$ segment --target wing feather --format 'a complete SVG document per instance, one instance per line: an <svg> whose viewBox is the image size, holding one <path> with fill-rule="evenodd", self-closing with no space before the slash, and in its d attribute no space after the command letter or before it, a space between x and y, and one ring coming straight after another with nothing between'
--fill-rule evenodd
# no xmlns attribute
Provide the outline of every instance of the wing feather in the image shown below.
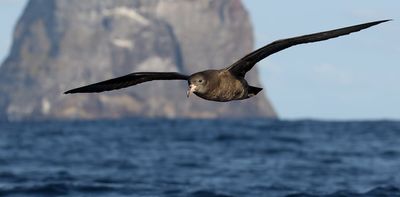
<svg viewBox="0 0 400 197"><path fill-rule="evenodd" d="M326 40L349 34L355 32L371 27L391 20L383 20L342 28L328 31L306 35L302 36L279 40L273 42L247 55L227 68L232 74L243 77L255 64L268 56L285 49L296 45Z"/></svg>
<svg viewBox="0 0 400 197"><path fill-rule="evenodd" d="M138 73L133 73L120 77L104 81L89 85L81 87L66 91L65 94L82 93L95 93L114 90L124 88L142 83L149 81L158 80L188 80L189 76L174 72L136 72Z"/></svg>

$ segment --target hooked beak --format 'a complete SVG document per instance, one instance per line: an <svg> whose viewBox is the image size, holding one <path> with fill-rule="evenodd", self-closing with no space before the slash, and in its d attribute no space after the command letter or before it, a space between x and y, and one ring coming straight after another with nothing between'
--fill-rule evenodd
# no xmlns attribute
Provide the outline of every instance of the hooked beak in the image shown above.
<svg viewBox="0 0 400 197"><path fill-rule="evenodd" d="M196 86L192 84L190 84L187 91L187 97L191 96L189 95L194 92L196 88Z"/></svg>

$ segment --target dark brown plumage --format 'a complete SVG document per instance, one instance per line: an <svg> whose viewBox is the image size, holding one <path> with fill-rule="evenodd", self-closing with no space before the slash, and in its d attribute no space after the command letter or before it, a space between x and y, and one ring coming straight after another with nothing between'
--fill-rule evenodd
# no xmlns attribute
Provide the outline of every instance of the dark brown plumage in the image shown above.
<svg viewBox="0 0 400 197"><path fill-rule="evenodd" d="M261 88L250 86L244 78L247 72L251 70L255 64L270 55L295 45L321 41L345 35L362 30L381 23L389 21L390 20L382 20L343 28L307 35L279 40L271 43L245 56L230 66L226 68L218 70L208 70L196 73L189 76L177 73L169 72L144 72L134 73L124 76L85 86L67 91L65 94L78 93L90 93L107 91L124 88L145 82L155 80L187 80L189 85L187 96L193 93L202 98L208 100L223 102L246 99L256 95L263 89Z"/></svg>

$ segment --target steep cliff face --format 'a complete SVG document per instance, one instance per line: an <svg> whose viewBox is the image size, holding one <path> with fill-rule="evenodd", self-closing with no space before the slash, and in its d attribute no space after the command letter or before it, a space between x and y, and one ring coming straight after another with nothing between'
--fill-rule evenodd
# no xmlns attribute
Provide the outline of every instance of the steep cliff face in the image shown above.
<svg viewBox="0 0 400 197"><path fill-rule="evenodd" d="M201 117L206 118L252 116L276 117L275 112L265 97L261 94L251 99L226 103L215 103L195 98L185 99L187 83L182 81L156 81L117 91L90 95L63 95L62 92L68 89L137 71L176 71L184 73L190 73L206 69L225 67L252 50L253 45L252 28L247 14L240 0L85 0L30 0L15 29L13 46L8 57L0 69L0 115L7 119L50 118L116 118L126 116L171 117ZM247 76L252 85L259 85L256 69Z"/></svg>

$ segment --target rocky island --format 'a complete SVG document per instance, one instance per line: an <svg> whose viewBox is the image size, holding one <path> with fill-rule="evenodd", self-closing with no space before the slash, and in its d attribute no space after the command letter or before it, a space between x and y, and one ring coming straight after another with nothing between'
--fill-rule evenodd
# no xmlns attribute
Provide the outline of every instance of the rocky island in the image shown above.
<svg viewBox="0 0 400 197"><path fill-rule="evenodd" d="M194 97L189 99L185 97L187 84L181 81L157 81L122 90L98 94L67 95L61 94L68 89L139 71L176 71L184 73L191 73L207 69L225 67L253 50L254 41L252 27L248 14L240 0L95 0L86 1L76 0L30 0L17 24L14 32L12 48L8 56L0 68L0 118L11 120L36 119L88 119L129 117L127 116L181 118L260 117L276 118L276 114L266 97L261 94L251 99L226 103L215 103ZM246 78L255 86L259 85L257 69L253 69Z"/></svg>

